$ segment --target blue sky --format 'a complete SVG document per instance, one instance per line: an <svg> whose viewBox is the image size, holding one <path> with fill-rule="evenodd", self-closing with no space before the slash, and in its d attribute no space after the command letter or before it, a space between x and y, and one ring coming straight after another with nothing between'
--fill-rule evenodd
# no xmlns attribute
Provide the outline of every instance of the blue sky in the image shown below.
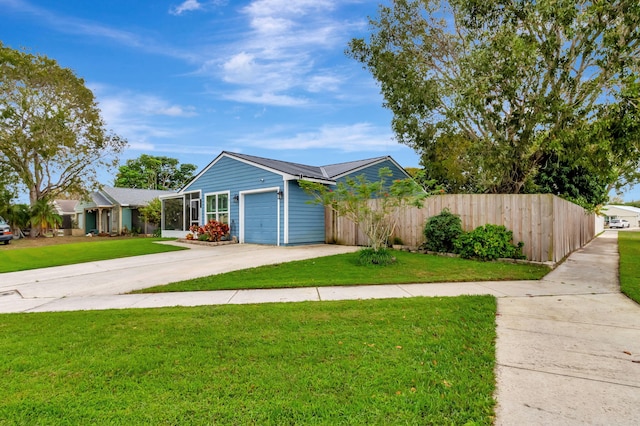
<svg viewBox="0 0 640 426"><path fill-rule="evenodd" d="M223 0L85 1L0 0L3 17L0 27L0 39L7 46L45 55L72 69L94 91L108 127L127 139L130 144L121 161L144 154L170 156L202 168L223 150L316 165L390 155L405 167L418 166L419 159L412 149L395 142L390 126L391 114L382 107L382 97L372 77L359 63L343 54L347 44L352 37L367 35L367 17L376 15L378 2L367 0L264 0L242 1ZM113 177L105 174L105 184L111 184Z"/></svg>
<svg viewBox="0 0 640 426"><path fill-rule="evenodd" d="M395 141L390 127L391 113L382 106L382 97L374 80L358 63L344 54L348 40L368 35L367 16L376 16L378 0L131 0L88 1L0 0L3 17L0 27L0 40L7 46L45 55L74 70L95 93L108 127L130 142L120 161L144 154L170 156L202 168L223 150L232 151L313 165L321 165L391 154L404 167L418 167L419 159L413 150ZM640 199L640 188L625 193L625 200ZM114 175L102 174L103 184L112 184Z"/></svg>

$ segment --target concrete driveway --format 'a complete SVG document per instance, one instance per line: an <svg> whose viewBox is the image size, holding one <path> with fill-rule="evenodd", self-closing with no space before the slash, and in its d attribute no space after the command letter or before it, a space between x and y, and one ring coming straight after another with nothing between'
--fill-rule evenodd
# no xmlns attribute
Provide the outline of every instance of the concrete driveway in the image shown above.
<svg viewBox="0 0 640 426"><path fill-rule="evenodd" d="M95 309L101 307L100 302L90 302L92 297L117 296L135 290L148 287L247 268L355 251L356 247L332 245L320 245L289 247L280 247L243 244L237 244L209 247L189 244L169 243L189 247L191 250L186 250L79 264L0 274L0 312L15 312L57 310L50 303L56 300L64 299L68 302L75 300L89 302L88 306L78 304L76 309ZM113 307L103 303L102 308Z"/></svg>

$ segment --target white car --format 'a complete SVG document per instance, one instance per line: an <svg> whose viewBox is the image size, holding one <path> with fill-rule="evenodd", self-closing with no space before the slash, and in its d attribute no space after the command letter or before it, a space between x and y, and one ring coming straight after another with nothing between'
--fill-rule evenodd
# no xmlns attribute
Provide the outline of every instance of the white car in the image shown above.
<svg viewBox="0 0 640 426"><path fill-rule="evenodd" d="M611 219L609 223L609 227L612 228L629 228L630 226L629 222L627 220L621 219Z"/></svg>

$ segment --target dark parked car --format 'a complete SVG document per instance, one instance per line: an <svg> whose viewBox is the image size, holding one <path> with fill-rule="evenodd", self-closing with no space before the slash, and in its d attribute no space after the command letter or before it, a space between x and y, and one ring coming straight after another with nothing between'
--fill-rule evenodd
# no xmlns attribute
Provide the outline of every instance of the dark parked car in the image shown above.
<svg viewBox="0 0 640 426"><path fill-rule="evenodd" d="M7 222L3 219L5 218L0 217L0 242L3 242L5 245L10 243L13 238L13 233L12 235L11 229Z"/></svg>

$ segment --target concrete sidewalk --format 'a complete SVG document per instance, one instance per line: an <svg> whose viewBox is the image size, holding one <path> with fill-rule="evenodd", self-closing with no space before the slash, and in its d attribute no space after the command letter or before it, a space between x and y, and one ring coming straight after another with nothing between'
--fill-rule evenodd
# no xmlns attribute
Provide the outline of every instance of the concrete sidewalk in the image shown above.
<svg viewBox="0 0 640 426"><path fill-rule="evenodd" d="M552 295L533 297L507 297L498 299L497 335L497 394L496 425L640 425L640 306L622 295L619 291L617 233L608 231L574 254L542 280L542 284L556 288Z"/></svg>
<svg viewBox="0 0 640 426"><path fill-rule="evenodd" d="M410 297L421 296L453 296L465 294L490 294L498 297L496 425L544 424L553 425L640 425L640 306L619 293L617 232L608 231L574 254L541 281L454 283L361 286L126 295L119 293L135 289L234 269L350 251L355 248L336 246L293 247L281 248L241 245L202 249L94 263L83 267L75 266L0 275L0 312L33 312L180 306Z"/></svg>

